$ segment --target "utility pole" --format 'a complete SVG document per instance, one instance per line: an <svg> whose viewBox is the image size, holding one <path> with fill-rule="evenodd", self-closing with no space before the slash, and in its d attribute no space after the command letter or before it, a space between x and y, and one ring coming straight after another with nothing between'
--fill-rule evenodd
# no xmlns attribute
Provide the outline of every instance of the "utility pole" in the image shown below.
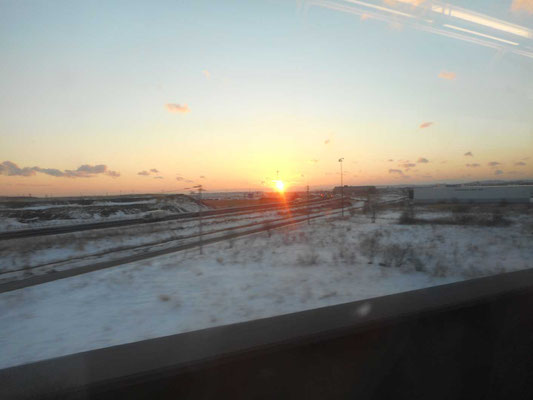
<svg viewBox="0 0 533 400"><path fill-rule="evenodd" d="M200 254L203 254L203 236L202 217L202 206L201 202L202 196L201 198L202 190L202 186L201 184L196 187L198 187L199 199L199 244Z"/></svg>
<svg viewBox="0 0 533 400"><path fill-rule="evenodd" d="M307 214L307 218L308 226L310 223L310 215L309 198L309 185L307 185Z"/></svg>
<svg viewBox="0 0 533 400"><path fill-rule="evenodd" d="M200 254L203 254L203 241L202 208L202 202L201 204L202 197L202 193L204 190L202 184L191 187L183 188L186 190L191 190L190 194L194 199L194 193L195 193L193 189L198 189L198 216L199 222L198 226L199 236L199 244Z"/></svg>
<svg viewBox="0 0 533 400"><path fill-rule="evenodd" d="M340 158L339 160L341 173L341 214L343 218L344 216L344 195L343 176L343 162L344 158Z"/></svg>

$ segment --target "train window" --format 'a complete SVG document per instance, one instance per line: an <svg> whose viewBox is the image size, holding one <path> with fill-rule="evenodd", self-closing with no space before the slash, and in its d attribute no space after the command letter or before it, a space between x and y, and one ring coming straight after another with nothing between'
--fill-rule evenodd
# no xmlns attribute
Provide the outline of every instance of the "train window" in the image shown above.
<svg viewBox="0 0 533 400"><path fill-rule="evenodd" d="M1 0L0 5L0 311L0 369L116 345L430 287L533 267L533 3L529 0L442 1L430 0L166 1L94 2Z"/></svg>

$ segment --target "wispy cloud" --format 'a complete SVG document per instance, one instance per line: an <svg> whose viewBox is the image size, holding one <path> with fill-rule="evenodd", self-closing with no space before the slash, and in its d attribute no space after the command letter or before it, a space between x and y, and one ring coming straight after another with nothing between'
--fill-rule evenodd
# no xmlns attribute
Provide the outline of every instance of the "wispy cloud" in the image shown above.
<svg viewBox="0 0 533 400"><path fill-rule="evenodd" d="M501 163L496 161L492 161L488 163L488 166L493 167L497 167L495 166L501 165Z"/></svg>
<svg viewBox="0 0 533 400"><path fill-rule="evenodd" d="M418 128L422 129L427 128L433 125L435 123L433 122L424 122L418 126L420 127Z"/></svg>
<svg viewBox="0 0 533 400"><path fill-rule="evenodd" d="M184 181L184 178L180 176L179 176L175 178L177 179L175 180L180 181Z"/></svg>
<svg viewBox="0 0 533 400"><path fill-rule="evenodd" d="M414 163L410 163L406 162L406 163L399 164L399 166L405 169L408 169L416 166L416 164Z"/></svg>
<svg viewBox="0 0 533 400"><path fill-rule="evenodd" d="M467 165L466 163L466 167L473 168L480 167L480 164L476 163L471 163L473 164L468 163Z"/></svg>
<svg viewBox="0 0 533 400"><path fill-rule="evenodd" d="M441 71L438 76L438 78L444 79L447 80L455 80L456 78L456 74L453 72Z"/></svg>
<svg viewBox="0 0 533 400"><path fill-rule="evenodd" d="M158 174L160 171L155 168L153 168L149 170L144 170L137 173L137 175L144 176L149 176L153 174Z"/></svg>
<svg viewBox="0 0 533 400"><path fill-rule="evenodd" d="M390 174L394 174L403 175L403 171L399 169L389 169L388 172Z"/></svg>
<svg viewBox="0 0 533 400"><path fill-rule="evenodd" d="M533 0L513 0L512 4L511 5L511 10L514 11L524 11L533 14Z"/></svg>
<svg viewBox="0 0 533 400"><path fill-rule="evenodd" d="M190 110L187 104L181 105L179 104L169 103L165 105L165 106L169 112L176 113L188 113Z"/></svg>
<svg viewBox="0 0 533 400"><path fill-rule="evenodd" d="M63 176L67 177L76 178L81 177L85 178L88 177L92 177L99 174L104 174L115 178L121 175L116 171L109 170L106 165L101 164L99 165L92 165L86 164L81 166L75 170L65 170ZM47 173L46 170L41 169L37 172ZM55 172L58 170L52 170ZM53 176L59 176L54 174Z"/></svg>
<svg viewBox="0 0 533 400"><path fill-rule="evenodd" d="M154 179L165 179L161 176L155 176Z"/></svg>
<svg viewBox="0 0 533 400"><path fill-rule="evenodd" d="M326 139L324 142L325 145L326 143L326 145L330 143L332 141L330 139Z"/></svg>
<svg viewBox="0 0 533 400"><path fill-rule="evenodd" d="M495 170L494 173L495 175L499 175L504 174L504 171L503 171L499 169Z"/></svg>
<svg viewBox="0 0 533 400"><path fill-rule="evenodd" d="M527 164L525 162L521 161L517 162L513 165L518 166L526 166Z"/></svg>
<svg viewBox="0 0 533 400"><path fill-rule="evenodd" d="M115 178L120 176L120 172L109 170L107 166L102 164L94 165L85 164L74 170L61 170L53 168L42 168L37 166L33 167L18 167L18 165L10 161L5 161L0 164L0 175L15 176L34 176L37 172L56 177L79 178L87 178L102 174Z"/></svg>
<svg viewBox="0 0 533 400"><path fill-rule="evenodd" d="M28 167L20 168L14 163L10 161L4 161L0 166L0 174L10 176L30 176L35 175L36 171L35 170L36 167L32 168ZM56 170L60 173L62 171Z"/></svg>
<svg viewBox="0 0 533 400"><path fill-rule="evenodd" d="M62 177L66 174L62 171L57 169L51 168L47 168L33 167L33 169L35 172L39 172L52 176L58 177Z"/></svg>
<svg viewBox="0 0 533 400"><path fill-rule="evenodd" d="M419 157L421 158L418 158L417 163L429 163L429 160L423 157Z"/></svg>
<svg viewBox="0 0 533 400"><path fill-rule="evenodd" d="M471 151L467 151L469 152L464 153L464 156L468 156L473 157L473 153Z"/></svg>
<svg viewBox="0 0 533 400"><path fill-rule="evenodd" d="M394 162L394 159L388 159L388 162Z"/></svg>
<svg viewBox="0 0 533 400"><path fill-rule="evenodd" d="M319 162L319 160L317 159L311 159L309 162L313 164L315 164Z"/></svg>
<svg viewBox="0 0 533 400"><path fill-rule="evenodd" d="M202 73L207 79L210 79L211 75L209 71L207 70L203 70Z"/></svg>

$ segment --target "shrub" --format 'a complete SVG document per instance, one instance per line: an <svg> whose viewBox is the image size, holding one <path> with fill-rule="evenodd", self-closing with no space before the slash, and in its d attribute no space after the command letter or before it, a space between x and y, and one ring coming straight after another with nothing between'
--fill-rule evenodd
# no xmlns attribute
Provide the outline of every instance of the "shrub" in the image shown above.
<svg viewBox="0 0 533 400"><path fill-rule="evenodd" d="M456 205L456 206L452 208L452 213L457 214L463 214L471 211L471 206L462 204L463 205Z"/></svg>
<svg viewBox="0 0 533 400"><path fill-rule="evenodd" d="M272 227L272 223L270 221L266 221L263 223L263 227L266 231L269 238L270 238L272 234L271 231Z"/></svg>
<svg viewBox="0 0 533 400"><path fill-rule="evenodd" d="M364 202L364 205L362 209L363 214L367 215L371 210L370 200L369 202L368 200Z"/></svg>
<svg viewBox="0 0 533 400"><path fill-rule="evenodd" d="M449 270L448 266L445 265L440 262L438 262L432 271L432 275L436 277L446 277Z"/></svg>
<svg viewBox="0 0 533 400"><path fill-rule="evenodd" d="M170 300L170 296L165 294L161 294L160 296L159 294L159 299L164 302L168 301Z"/></svg>
<svg viewBox="0 0 533 400"><path fill-rule="evenodd" d="M374 232L374 233L364 236L360 242L359 246L362 254L369 259L369 263L373 263L376 254L380 247L380 242L382 235L380 232Z"/></svg>
<svg viewBox="0 0 533 400"><path fill-rule="evenodd" d="M412 248L408 255L407 260L407 264L412 266L415 271L420 272L424 272L426 269L425 265L422 260L418 257L413 249Z"/></svg>
<svg viewBox="0 0 533 400"><path fill-rule="evenodd" d="M412 224L416 223L416 221L412 212L408 210L404 210L401 215L398 222L400 224Z"/></svg>
<svg viewBox="0 0 533 400"><path fill-rule="evenodd" d="M340 247L339 245L339 256L341 260L345 263L349 265L351 265L355 264L356 260L356 249L345 245L341 245Z"/></svg>
<svg viewBox="0 0 533 400"><path fill-rule="evenodd" d="M296 261L298 265L303 266L309 266L318 264L319 256L314 250L310 249L309 252L302 253L298 254L297 259Z"/></svg>
<svg viewBox="0 0 533 400"><path fill-rule="evenodd" d="M510 224L510 221L505 218L504 217L501 211L497 209L495 209L492 214L490 219L487 223L488 226L505 226Z"/></svg>
<svg viewBox="0 0 533 400"><path fill-rule="evenodd" d="M411 245L403 246L397 244L393 244L386 247L383 251L383 265L389 267L401 267L405 265L406 261L410 258L412 251Z"/></svg>

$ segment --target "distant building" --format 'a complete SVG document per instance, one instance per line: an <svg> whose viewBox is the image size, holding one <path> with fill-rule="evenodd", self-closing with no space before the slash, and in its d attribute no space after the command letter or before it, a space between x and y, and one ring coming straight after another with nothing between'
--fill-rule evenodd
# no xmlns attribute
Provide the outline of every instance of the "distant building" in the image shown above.
<svg viewBox="0 0 533 400"><path fill-rule="evenodd" d="M498 203L502 202L513 203L529 203L533 194L533 186L524 185L522 186L450 186L421 187L416 187L412 189L412 199L418 203L437 203L441 202L452 203Z"/></svg>
<svg viewBox="0 0 533 400"><path fill-rule="evenodd" d="M344 195L349 196L362 196L374 193L376 192L376 187L374 186L350 186L346 185L343 187L335 187L332 192L336 195L340 195L342 191L343 188L344 190Z"/></svg>

